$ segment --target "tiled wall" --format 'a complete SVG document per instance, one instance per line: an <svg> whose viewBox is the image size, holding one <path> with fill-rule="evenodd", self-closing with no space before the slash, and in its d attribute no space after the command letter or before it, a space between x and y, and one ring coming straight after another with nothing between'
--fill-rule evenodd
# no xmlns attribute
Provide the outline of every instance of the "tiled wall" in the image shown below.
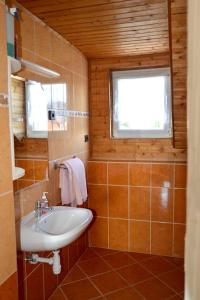
<svg viewBox="0 0 200 300"><path fill-rule="evenodd" d="M10 146L9 120L8 117L8 96L7 73L7 60L6 43L5 20L5 8L4 1L0 0L0 26L1 30L0 39L0 107L0 118L1 122L0 131L0 299L14 300L17 299L16 260L15 226L14 221L14 209L12 185L11 169Z"/></svg>
<svg viewBox="0 0 200 300"><path fill-rule="evenodd" d="M87 245L87 236L83 234L80 238L68 246L64 248L62 248L60 253L61 255L62 272L58 275L54 275L52 271L52 266L45 264L41 264L33 265L25 263L24 259L26 254L20 253L18 258L19 286L19 300L24 300L28 299L33 300L47 300L66 275L71 268L86 249ZM48 256L52 256L52 253L42 253L41 255L48 257Z"/></svg>
<svg viewBox="0 0 200 300"><path fill-rule="evenodd" d="M91 227L89 234L89 241L92 246L154 254L182 257L184 252L185 217L186 211L186 165L183 163L125 162L88 161L89 208L93 209L96 215L96 219Z"/></svg>
<svg viewBox="0 0 200 300"><path fill-rule="evenodd" d="M43 191L49 191L49 196L50 204L56 204L60 203L59 175L59 170L55 170L54 165L54 161L60 162L75 155L79 157L86 163L88 156L88 143L85 143L84 136L88 134L88 94L87 87L88 83L87 66L87 60L79 51L41 21L17 4L18 3L12 2L20 8L20 20L17 24L17 50L18 56L56 71L62 75L56 80L51 83L60 82L67 84L67 101L60 107L55 103L51 103L51 108L56 111L56 121L49 121L48 148L49 172L49 180L37 183L22 190L18 191L15 195L15 210L16 222L22 217L34 209L36 200L40 198ZM58 277L52 274L51 268L46 265L36 265L35 268L30 270L30 265L22 263L25 253L18 253L18 265L19 277L18 275L20 300L24 299L29 300L36 299L36 291L38 300L43 300L48 298L62 278L84 250L87 245L87 238L84 236L76 242L62 250L62 266L64 269L62 275ZM31 74L31 78L37 81L43 81L38 75ZM22 77L30 76L27 71L21 71L19 75Z"/></svg>
<svg viewBox="0 0 200 300"><path fill-rule="evenodd" d="M22 189L39 182L39 181L43 181L48 179L48 160L27 159L26 159L16 159L15 164L18 167L22 167L25 171L25 175L19 179L14 181L14 190L15 192Z"/></svg>

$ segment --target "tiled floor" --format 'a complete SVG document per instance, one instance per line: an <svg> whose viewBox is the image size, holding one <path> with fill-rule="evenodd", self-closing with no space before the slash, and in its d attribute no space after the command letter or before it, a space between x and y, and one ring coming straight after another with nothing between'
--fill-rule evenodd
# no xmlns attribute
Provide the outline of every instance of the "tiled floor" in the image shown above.
<svg viewBox="0 0 200 300"><path fill-rule="evenodd" d="M97 299L101 300L105 299L110 300L140 300L144 299L153 300L165 300L163 299L179 300L183 299L184 282L183 261L184 260L180 259L134 253L128 253L96 248L89 248L81 257L54 293L49 300L80 300Z"/></svg>

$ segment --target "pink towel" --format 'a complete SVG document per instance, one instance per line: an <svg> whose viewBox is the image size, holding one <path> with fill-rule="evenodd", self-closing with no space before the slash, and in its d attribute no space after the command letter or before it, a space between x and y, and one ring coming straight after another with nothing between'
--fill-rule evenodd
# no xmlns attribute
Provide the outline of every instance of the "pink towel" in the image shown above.
<svg viewBox="0 0 200 300"><path fill-rule="evenodd" d="M71 206L73 206L82 205L87 199L87 188L86 183L85 168L83 163L80 159L76 158L73 158L62 163L65 165L66 169L62 168L60 170L60 180L61 196L62 204L71 204Z"/></svg>

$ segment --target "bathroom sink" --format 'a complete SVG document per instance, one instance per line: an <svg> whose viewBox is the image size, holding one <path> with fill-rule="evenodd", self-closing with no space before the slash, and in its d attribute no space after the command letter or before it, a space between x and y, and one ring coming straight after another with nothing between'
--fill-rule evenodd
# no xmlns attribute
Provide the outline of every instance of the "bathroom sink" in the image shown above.
<svg viewBox="0 0 200 300"><path fill-rule="evenodd" d="M58 206L54 206L51 211L49 211L39 218L39 220L36 220L34 211L30 213L19 221L18 228L18 249L24 251L36 252L43 251L50 251L59 249L71 243L79 237L84 231L91 222L93 217L92 213L89 209L81 208L77 208Z"/></svg>

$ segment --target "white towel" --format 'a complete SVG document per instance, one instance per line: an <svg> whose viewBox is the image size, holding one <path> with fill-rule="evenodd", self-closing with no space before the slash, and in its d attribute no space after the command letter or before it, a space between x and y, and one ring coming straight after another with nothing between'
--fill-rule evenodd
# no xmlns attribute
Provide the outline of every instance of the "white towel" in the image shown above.
<svg viewBox="0 0 200 300"><path fill-rule="evenodd" d="M83 163L80 159L76 158L75 158L68 160L63 163L65 165L66 169L62 168L60 170L60 180L61 196L62 204L71 204L71 206L73 206L82 205L87 199L87 188L86 183L85 168Z"/></svg>

